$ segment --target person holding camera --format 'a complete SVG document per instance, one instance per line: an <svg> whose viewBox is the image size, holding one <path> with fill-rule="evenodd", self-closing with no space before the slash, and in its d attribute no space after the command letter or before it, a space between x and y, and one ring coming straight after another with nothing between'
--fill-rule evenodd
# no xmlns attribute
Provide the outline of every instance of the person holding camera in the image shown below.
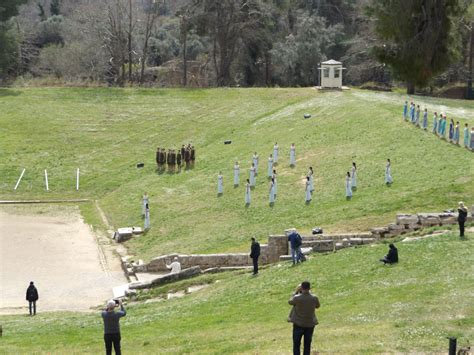
<svg viewBox="0 0 474 355"><path fill-rule="evenodd" d="M310 293L310 283L307 281L303 281L296 289L292 296L289 300L288 303L293 306L289 316L289 322L293 323L293 355L300 355L301 340L304 335L304 346L303 355L310 355L311 351L311 345L314 329L318 322L316 317L315 310L320 307L320 303L317 297Z"/></svg>
<svg viewBox="0 0 474 355"><path fill-rule="evenodd" d="M106 310L102 311L101 315L103 319L104 325L104 339L106 350L107 355L112 355L112 344L116 355L121 355L121 347L120 343L121 339L120 328L119 324L120 318L125 316L126 312L124 308L121 300L114 300L112 299L107 302ZM120 311L115 312L115 308L120 305Z"/></svg>

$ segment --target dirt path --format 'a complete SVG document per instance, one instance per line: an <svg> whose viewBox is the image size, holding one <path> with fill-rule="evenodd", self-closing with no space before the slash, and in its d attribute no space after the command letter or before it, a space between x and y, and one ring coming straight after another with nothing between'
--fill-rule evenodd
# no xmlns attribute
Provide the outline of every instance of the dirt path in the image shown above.
<svg viewBox="0 0 474 355"><path fill-rule="evenodd" d="M34 280L39 292L38 311L66 310L83 311L104 303L104 301L112 297L112 288L127 283L120 266L120 262L109 246L100 247L104 242L103 238L97 238L88 226L82 220L77 208L57 206L44 208L27 206L22 209L3 207L0 211L0 314L26 312L25 292L29 282Z"/></svg>

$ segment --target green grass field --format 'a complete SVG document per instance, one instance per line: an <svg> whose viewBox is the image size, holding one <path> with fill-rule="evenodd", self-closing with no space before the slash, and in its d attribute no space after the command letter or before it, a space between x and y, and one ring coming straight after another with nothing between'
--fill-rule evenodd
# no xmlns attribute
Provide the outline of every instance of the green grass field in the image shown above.
<svg viewBox="0 0 474 355"><path fill-rule="evenodd" d="M290 308L287 301L295 285L304 279L311 280L322 305L318 313L320 325L316 328L313 350L329 354L413 353L447 353L448 343L447 336L457 336L459 348L472 344L474 333L474 307L472 301L472 286L474 282L473 233L461 241L455 232L441 236L409 243L399 243L400 263L395 266L383 266L377 260L388 251L386 244L342 250L334 254L315 255L306 263L293 268L286 263L265 268L257 278L238 272L208 275L154 289L153 294L140 295L144 299L164 293L183 289L191 284L210 283L208 287L179 299L129 306L127 317L121 321L123 351L128 354L190 353L203 354L247 353L252 354L286 354L291 352L291 326L286 320ZM2 316L3 336L0 341L0 353L17 354L45 353L52 354L95 354L103 351L101 318L98 311L94 313L59 313L39 314L32 318L28 316Z"/></svg>
<svg viewBox="0 0 474 355"><path fill-rule="evenodd" d="M68 198L78 197L98 200L113 227L144 224L141 218L141 196L145 190L150 196L152 230L147 235L125 243L130 252L144 259L171 252L185 253L239 251L246 247L250 235L263 239L293 225L307 233L313 226L321 226L327 231L363 230L393 221L396 212L439 211L456 205L459 200L474 201L474 155L465 149L447 143L402 121L401 112L405 95L359 91L319 93L312 89L221 89L195 90L33 88L29 89L1 89L0 94L1 129L0 134L0 197L5 199ZM191 141L198 151L195 169L175 174L156 174L154 158L156 147L178 147ZM447 111L449 117L474 124L474 102L415 97L419 101L431 111ZM247 177L253 151L260 154L260 172L250 208L244 207L244 186L234 189L232 185L232 166L237 159L241 164L241 182ZM268 182L265 176L266 162L275 142L280 145L280 163L278 167L278 198L272 209L268 204ZM354 159L358 165L358 190L351 201L345 201L344 178ZM308 206L304 204L304 177L310 165L315 169L315 191L313 202ZM94 205L82 205L83 214L89 223L101 228ZM394 184L389 188L384 185L384 169L386 158L391 158ZM297 168L288 167L289 145L296 142ZM224 174L224 196L217 198L217 174L221 169ZM75 191L75 168L81 168L81 190ZM13 188L22 168L28 169L17 191ZM50 192L45 192L43 170L48 169ZM145 162L145 169L135 169L136 162ZM312 118L304 120L303 113L312 113ZM222 144L227 138L233 141L231 145Z"/></svg>
<svg viewBox="0 0 474 355"><path fill-rule="evenodd" d="M144 236L125 243L130 253L146 260L165 253L248 251L250 235L263 239L293 225L306 233L317 224L327 231L356 231L392 222L397 212L439 211L455 207L459 199L474 204L474 154L403 122L401 115L405 95L359 91L319 93L312 89L223 89L193 90L32 88L28 89L0 89L0 199L39 199L84 198L97 200L113 227L141 225L141 196L145 190L150 196L152 229ZM376 261L387 252L385 243L314 256L306 264L293 268L286 264L267 266L258 278L239 272L208 275L164 286L139 296L142 301L195 284L210 283L208 287L179 299L131 305L122 323L124 353L248 353L269 354L291 352L291 326L285 321L290 309L286 302L293 288L304 279L312 281L323 305L318 314L320 323L316 331L314 349L326 353L382 353L400 352L447 353L447 336L457 336L459 346L472 345L474 324L472 295L473 275L473 232L461 241L454 230L446 235L410 243L398 243L402 262L395 267L384 267ZM34 316L1 316L0 354L50 353L59 354L102 353L102 322L98 313L51 313ZM191 141L197 148L196 168L176 174L156 174L154 159L156 147L178 147ZM415 97L431 111L445 111L456 119L474 125L474 102ZM232 187L232 169L235 159L241 162L241 181L247 177L253 151L260 154L260 172L249 209L244 207L244 186ZM266 161L276 141L280 147L278 199L273 207L268 206L268 182L265 177ZM345 200L344 179L353 159L358 163L358 189L350 202ZM311 205L305 205L303 179L310 165L315 169L315 193ZM85 220L99 230L105 229L93 203L80 204ZM385 158L392 159L393 186L384 186ZM297 167L288 167L290 143L297 143ZM224 196L217 198L217 172L224 172ZM75 191L75 168L81 168L81 190ZM43 170L48 169L51 192L44 191ZM17 191L12 190L23 167L28 169ZM145 169L136 169L137 162L145 162ZM312 113L312 118L303 120L303 113ZM231 145L222 144L227 139L233 140Z"/></svg>

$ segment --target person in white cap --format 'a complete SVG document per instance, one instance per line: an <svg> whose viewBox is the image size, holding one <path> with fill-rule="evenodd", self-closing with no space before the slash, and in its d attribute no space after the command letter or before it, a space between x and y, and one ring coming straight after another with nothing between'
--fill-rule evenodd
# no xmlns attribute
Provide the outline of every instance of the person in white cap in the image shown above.
<svg viewBox="0 0 474 355"><path fill-rule="evenodd" d="M121 299L116 301L112 299L107 302L106 309L101 314L103 319L104 325L104 339L106 350L107 355L112 355L112 345L116 355L121 355L121 347L120 343L121 339L120 328L119 324L120 318L125 316L126 312L124 308ZM120 311L115 312L115 308L120 305Z"/></svg>
<svg viewBox="0 0 474 355"><path fill-rule="evenodd" d="M181 270L181 265L179 261L178 262L178 257L174 257L173 260L173 261L170 265L166 265L167 269L168 269L172 270L169 272L172 274L179 273Z"/></svg>

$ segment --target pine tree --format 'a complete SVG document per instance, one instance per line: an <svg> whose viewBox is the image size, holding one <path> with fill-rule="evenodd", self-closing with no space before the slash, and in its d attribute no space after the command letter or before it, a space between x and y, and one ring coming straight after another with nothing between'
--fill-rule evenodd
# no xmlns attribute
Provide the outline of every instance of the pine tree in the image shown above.
<svg viewBox="0 0 474 355"><path fill-rule="evenodd" d="M374 48L375 55L381 62L390 66L396 77L407 82L407 94L414 94L415 86L424 87L433 76L443 71L455 58L457 54L455 35L452 31L452 18L460 12L459 0L373 0L368 12L375 20L375 30L381 43Z"/></svg>

